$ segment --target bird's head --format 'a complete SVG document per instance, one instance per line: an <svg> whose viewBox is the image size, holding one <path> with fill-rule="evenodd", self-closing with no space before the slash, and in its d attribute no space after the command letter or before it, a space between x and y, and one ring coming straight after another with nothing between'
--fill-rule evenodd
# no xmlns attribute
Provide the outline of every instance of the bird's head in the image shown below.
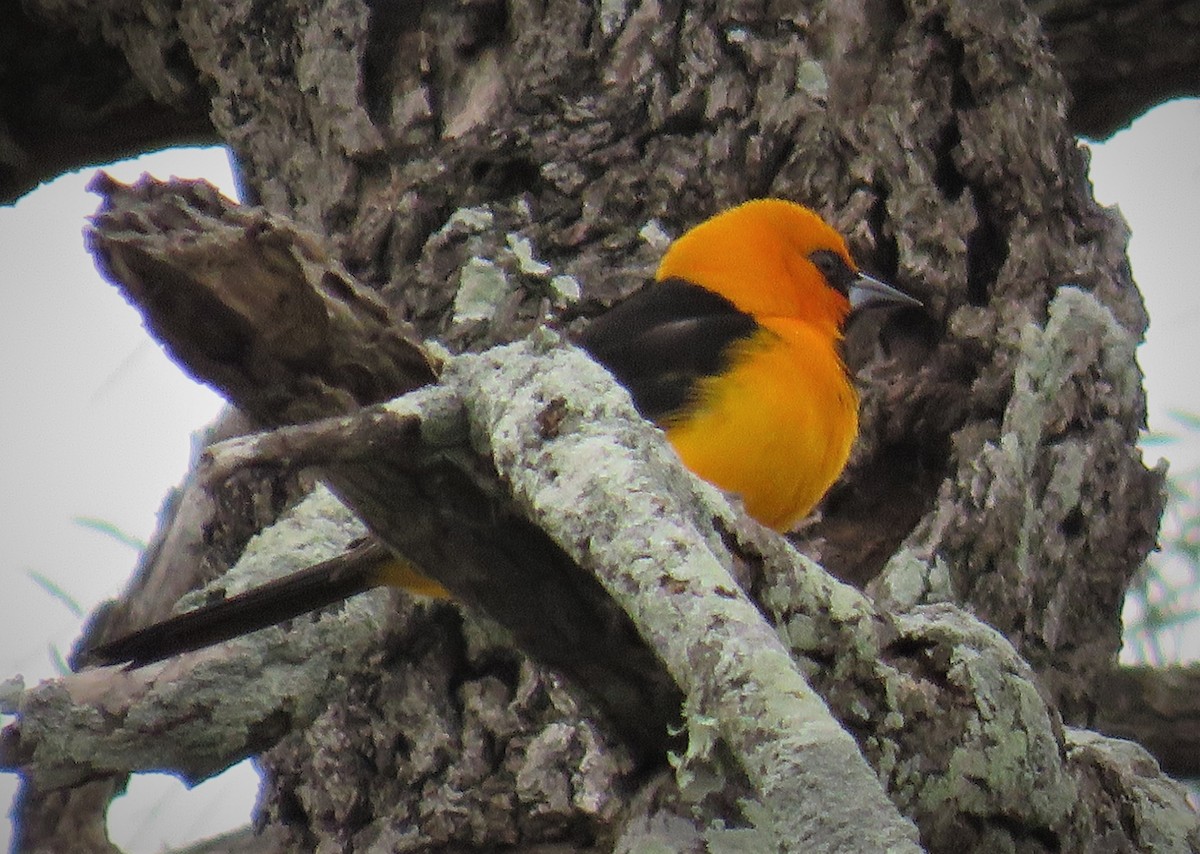
<svg viewBox="0 0 1200 854"><path fill-rule="evenodd" d="M666 252L655 278L681 278L702 286L730 300L737 308L756 317L780 317L798 319L838 332L851 310L880 300L920 305L918 301L858 271L843 238L816 213L801 205L781 199L763 199L746 202L702 222L677 239Z"/></svg>

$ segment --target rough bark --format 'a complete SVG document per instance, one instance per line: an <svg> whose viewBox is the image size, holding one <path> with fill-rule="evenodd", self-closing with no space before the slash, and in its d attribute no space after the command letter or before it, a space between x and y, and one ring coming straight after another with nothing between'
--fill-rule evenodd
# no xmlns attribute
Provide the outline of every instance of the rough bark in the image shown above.
<svg viewBox="0 0 1200 854"><path fill-rule="evenodd" d="M196 184L176 195L150 181L130 191L99 180L109 199L90 237L100 264L147 315L147 322L183 366L215 387L261 424L278 425L349 412L435 380L437 363L415 342L410 329L393 318L371 292L361 288L309 236L258 211L242 211ZM388 544L429 570L464 603L479 606L513 633L519 644L594 688L597 699L611 709L624 735L641 750L662 752L667 724L676 716L679 693L638 641L627 618L592 583L563 577L561 548L525 522L496 483L475 473L473 464L456 464L451 450L434 450L415 462L402 452L406 444L395 434L387 443L402 460L392 468L375 459L330 460L321 468L326 477ZM538 591L537 597L514 595L525 583ZM627 666L631 660L643 663L644 679Z"/></svg>
<svg viewBox="0 0 1200 854"><path fill-rule="evenodd" d="M108 804L124 787L123 779L107 778L52 791L43 791L32 785L24 785L18 795L11 814L15 832L12 846L14 851L53 854L57 852L87 852L91 854L119 854L119 849L110 843L104 819Z"/></svg>
<svg viewBox="0 0 1200 854"><path fill-rule="evenodd" d="M1165 771L1182 779L1200 779L1200 665L1158 668L1144 667L1116 668L1100 686L1105 700L1099 707L1096 724L1098 730L1111 736L1129 739L1143 745L1155 756Z"/></svg>
<svg viewBox="0 0 1200 854"><path fill-rule="evenodd" d="M879 849L900 840L877 820L889 812L860 799L872 786L846 785L855 761L837 755L842 729L821 730L825 706L851 731L897 806L916 821L929 848L989 850L1004 844L1082 851L1102 837L1136 847L1200 845L1195 817L1144 756L1090 735L1066 732L1039 692L1035 676L999 635L949 606L912 608L894 618L734 513L715 494L684 474L656 432L632 416L627 397L594 365L545 334L537 341L449 362L439 385L350 418L360 428L307 427L303 449L303 463L321 462L312 431L329 431L325 465L379 534L393 543L424 505L441 506L465 530L457 492L430 492L421 503L376 509L354 485L394 467L419 480L423 458L457 467L459 483L487 481L563 550L563 574L594 573L634 622L685 694L688 749L673 781L653 780L656 796L630 809L614 793L639 788L628 752L604 738L557 679L508 654L495 637L452 619L449 607L388 609L385 596L286 633L279 630L134 675L94 671L26 693L17 704L23 725L8 732L5 761L22 763L44 789L99 774L165 766L195 779L285 736L270 767L281 790L292 786L299 803L277 800L269 808L295 845L412 850L455 843L481 845L566 837L586 844L615 831L619 847L681 841L661 826L668 818L692 827L696 843L743 845L750 839L785 850ZM146 184L131 192L117 186L93 240L99 255L141 305L176 356L223 387L242 408L302 412L343 404L338 383L374 388L361 374L311 373L312 360L296 357L293 332L312 317L352 315L365 298L344 275L338 288L302 265L270 264L275 310L204 330L171 319L191 317L195 290L236 309L261 290L250 271L287 231L261 213L206 209L206 193ZM359 533L345 516L311 499L247 550L233 587L266 561L272 573L327 557L305 542L335 551ZM1031 330L1017 372L1052 361L1036 344L1080 338L1053 333L1054 323L1082 323L1085 338L1113 342L1129 339L1092 295L1065 287L1051 306L1044 337ZM514 577L490 592L462 586L460 558L426 564L438 579L511 625L505 595L536 602L542 582ZM742 590L751 591L791 653L772 658L773 635L760 636L758 611L735 614ZM354 350L364 325L327 322L323 344L334 354ZM376 442L370 430L390 412L408 426L406 442ZM621 650L607 666L646 676L646 658ZM575 683L604 699L606 681L575 667ZM257 372L287 391L261 399L249 378ZM440 529L417 524L402 546L445 537ZM407 347L393 347L376 363L385 376L388 352L401 369L414 363ZM146 275L171 279L177 299L157 299ZM560 586L551 608L570 611L572 585ZM196 264L197 245L226 264ZM822 697L806 699L802 671ZM230 266L245 272L235 279L211 273ZM323 313L306 309L314 298L331 303ZM558 641L556 620L543 620L543 630ZM703 830L715 819L733 825L726 831ZM214 351L241 356L217 362Z"/></svg>
<svg viewBox="0 0 1200 854"><path fill-rule="evenodd" d="M195 2L119 20L108 6L80 17L142 39L153 56L184 54L211 96L211 123L238 157L248 198L301 227L269 232L248 261L259 276L298 277L334 300L348 293L381 335L362 351L367 368L323 363L317 339L288 335L280 362L246 330L264 306L253 299L233 312L199 301L210 327L182 324L187 349L233 397L280 408L267 423L310 418L404 391L389 380L420 365L411 335L398 342L388 313L347 282L377 286L392 313L457 352L523 338L548 317L563 326L638 287L669 237L713 210L752 195L779 194L813 204L845 232L863 266L921 296L928 308L856 324L846 343L863 394L863 434L850 469L796 544L841 576L872 588L878 607L707 504L725 540L702 534L780 629L800 667L933 850L1044 850L1197 845L1194 825L1142 755L1060 726L1090 720L1119 641L1120 594L1155 536L1162 474L1146 471L1132 443L1145 412L1132 352L1146 321L1124 257L1125 226L1090 198L1085 161L1066 120L1066 91L1036 23L1017 3L749 7L738 3L551 3L483 2L442 6L276 4L270 14L248 4ZM745 795L770 789L743 764L713 764L705 751L673 778L631 778L627 750L580 713L583 695L449 612L401 608L390 621L381 668L355 669L309 728L292 733L265 760L271 779L262 814L296 845L481 845L562 837L632 849L648 839L700 842L711 819L733 822L727 833L766 833L778 826ZM572 507L540 511L515 488L525 468L539 478L537 441L508 454L478 412L463 478L427 482L415 495L449 511L394 544L428 549L429 567L470 565L463 598L486 609L484 561L497 507L528 522L517 542L526 546ZM178 285L198 270L206 248L181 241L193 263L165 268L152 256L112 268L120 280ZM333 481L360 511L377 497L350 465ZM593 559L560 529L552 563L567 573ZM943 602L961 602L1008 636L1032 671L996 636ZM178 207L145 231L186 223L187 192ZM759 583L743 569L778 562L781 574ZM736 742L737 722L720 720L721 752ZM243 259L217 254L212 270L238 271ZM428 544L466 533L475 538L458 550ZM594 412L564 393L565 413ZM304 330L337 315L308 313ZM261 211L233 223L269 222Z"/></svg>
<svg viewBox="0 0 1200 854"><path fill-rule="evenodd" d="M101 11L94 4L0 1L0 203L10 203L26 192L64 172L94 164L101 164L157 149L186 144L221 144L209 118L205 87L186 50L181 49L174 26L165 27L164 9L124 7Z"/></svg>
<svg viewBox="0 0 1200 854"><path fill-rule="evenodd" d="M1173 98L1200 95L1200 4L1194 0L1036 0L1029 5L1040 18L1052 50L1073 96L1068 117L1075 132L1091 138L1105 138L1125 127L1150 107Z"/></svg>
<svg viewBox="0 0 1200 854"><path fill-rule="evenodd" d="M120 14L65 2L4 0L0 7L0 144L0 203L12 201L38 184L66 171L179 144L220 144L223 140L210 117L209 77L194 65L173 20L153 5L122 7ZM1155 105L1174 97L1200 94L1200 6L1192 0L1134 0L1128 3L1092 0L1047 0L1030 4L1040 20L1073 99L1068 117L1073 132L1093 138L1106 138ZM404 45L404 19L409 10L378 13L393 19L380 25L370 61L386 66L386 50ZM483 17L502 17L500 5L479 4ZM465 27L467 50L477 34ZM417 101L404 108L421 110Z"/></svg>

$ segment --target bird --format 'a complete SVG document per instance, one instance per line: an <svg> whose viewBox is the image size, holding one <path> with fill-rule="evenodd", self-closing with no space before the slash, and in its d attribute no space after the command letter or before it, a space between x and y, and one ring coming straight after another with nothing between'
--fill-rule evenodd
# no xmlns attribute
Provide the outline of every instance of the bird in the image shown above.
<svg viewBox="0 0 1200 854"><path fill-rule="evenodd" d="M858 429L858 396L838 351L842 330L852 310L881 302L920 305L918 300L857 270L842 236L811 209L783 199L759 199L734 207L697 225L671 244L659 265L655 282L593 321L583 332L580 344L628 389L641 415L661 426L684 464L698 476L741 498L747 513L766 526L784 532L809 513L844 468Z"/></svg>
<svg viewBox="0 0 1200 854"><path fill-rule="evenodd" d="M858 430L858 400L852 379L839 353L843 330L852 312L874 305L922 306L917 299L858 270L843 237L811 208L782 198L747 200L696 225L669 244L652 282L589 322L576 342L628 390L637 412L660 427L687 469L741 500L747 514L766 526L785 533L809 514L844 469ZM397 587L432 598L452 598L447 590L373 538L366 538L341 555L248 591L172 617L83 651L82 663L140 666L204 647L316 610L377 586Z"/></svg>

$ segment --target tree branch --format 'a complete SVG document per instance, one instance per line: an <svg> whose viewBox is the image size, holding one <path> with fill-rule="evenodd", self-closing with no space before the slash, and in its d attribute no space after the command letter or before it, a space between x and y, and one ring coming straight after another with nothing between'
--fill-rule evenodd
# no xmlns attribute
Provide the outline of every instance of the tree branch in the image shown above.
<svg viewBox="0 0 1200 854"><path fill-rule="evenodd" d="M380 626L390 605L383 590L351 600L340 615L319 615L290 632L277 627L225 646L196 652L157 666L132 670L110 667L87 670L24 692L10 711L21 715L21 727L5 731L3 767L25 769L40 789L49 790L116 773L165 769L194 783L214 775L250 755L266 749L287 732L311 722L337 691L341 660L378 656ZM339 554L364 533L361 523L323 489L252 541L234 569L218 582L224 590L235 591ZM190 601L200 605L205 597L193 594Z"/></svg>
<svg viewBox="0 0 1200 854"><path fill-rule="evenodd" d="M1130 739L1146 747L1158 760L1165 771L1179 778L1200 778L1200 665L1193 664L1184 666L1115 668L1101 686L1099 695L1105 698L1098 711L1096 729L1113 737Z"/></svg>
<svg viewBox="0 0 1200 854"><path fill-rule="evenodd" d="M220 143L198 67L208 60L201 48L188 44L187 29L166 8L133 27L127 20L116 26L111 12L87 3L16 3L6 10L0 36L0 55L7 59L0 73L0 204L10 203L38 184L67 171L174 145ZM1196 2L1129 0L1114 3L1091 0L1045 0L1034 5L1073 97L1069 119L1075 133L1096 138L1108 137L1153 106L1174 97L1200 94L1200 26ZM109 42L127 30L138 33L137 40Z"/></svg>
<svg viewBox="0 0 1200 854"><path fill-rule="evenodd" d="M456 401L461 394L475 436L505 435L516 446L491 449L491 458L511 463L498 474L506 481L520 478L538 494L522 495L548 522L558 518L576 560L586 559L628 608L690 697L688 721L694 729L715 728L750 779L769 819L763 822L781 840L808 838L807 851L890 848L914 841L912 827L899 819L854 743L800 677L777 637L729 575L721 541L672 520L700 516L660 486L673 483L683 499L693 499L693 483L649 426L639 421L605 373L575 350L553 345L542 357L529 346L514 346L480 357L463 357L451 363L442 385L387 405L403 425L419 418L423 435L437 437L436 446L411 456L454 453L451 435L468 450ZM176 666L149 670L155 676L134 689L127 681L146 671L127 673L115 684L93 671L68 679L67 690L44 688L25 695L21 710L61 735L53 738L35 726L22 731L11 752L27 760L41 788L60 786L95 773L166 767L193 780L259 750L284 730L308 725L336 682L333 656L358 662L378 637L378 610L362 614L354 607L346 620L320 620L289 637L296 642L286 656L299 670L270 683L282 692L256 690L252 683L288 640L281 631L263 632L252 655L193 654ZM338 549L355 533L344 513L333 512L328 497L309 500L253 545L243 562L271 552L314 560L327 556L290 540L301 535ZM544 428L534 415L548 399L561 399L569 422L540 461L540 483L525 474ZM145 728L171 727L170 750L147 755L127 746L155 744ZM354 434L374 433L384 416L375 410L350 418L367 426ZM397 450L375 444L371 467L390 465ZM580 679L604 679L599 661L573 667ZM545 600L546 622L559 622L556 613L571 602ZM511 592L523 599L539 598L539 590L528 586ZM114 691L133 698L119 715ZM663 537L671 539L666 563L649 556L664 551ZM587 648L588 638L575 637L558 641ZM64 749L59 757L39 750L51 743ZM698 732L691 743L711 744L713 739ZM616 399L618 405L601 408L591 401ZM582 400L587 400L587 423L579 423ZM546 494L563 489L580 491L573 496ZM330 635L332 624L353 638ZM545 478L545 471L563 471L564 477ZM563 498L575 512L562 514ZM369 448L351 449L360 459ZM504 424L479 423L492 416Z"/></svg>
<svg viewBox="0 0 1200 854"><path fill-rule="evenodd" d="M96 182L109 198L89 237L101 263L147 316L147 323L180 362L261 423L275 425L345 413L431 381L433 364L409 331L314 244L313 238L260 211L238 209L196 184L179 184L180 194L148 180L128 189L109 181ZM390 466L352 461L324 466L326 478L383 540L432 574L463 601L480 608L507 627L534 657L580 677L579 684L592 689L626 736L647 755L660 755L679 706L678 691L621 613L591 578L572 571L562 550L522 518L489 467L463 451L459 408L439 398L450 410L437 418L447 447L431 446L422 459L400 460ZM436 577L442 567L454 577ZM523 594L532 586L537 597Z"/></svg>
<svg viewBox="0 0 1200 854"><path fill-rule="evenodd" d="M153 150L180 145L218 144L220 140L208 117L208 99L183 52L163 50L151 27L142 29L140 43L127 51L106 41L104 36L114 31L102 25L103 14L76 9L51 22L34 3L5 3L0 32L0 136L0 204L11 203L38 184L80 167L111 162ZM142 61L132 64L131 55Z"/></svg>
<svg viewBox="0 0 1200 854"><path fill-rule="evenodd" d="M833 3L781 15L776 5L631 3L285 4L268 16L254 3L100 4L63 0L59 18L118 44L147 87L188 88L194 66L250 198L325 235L332 252L281 219L198 204L130 206L120 268L146 294L163 283L187 295L173 308L160 287L152 313L197 310L214 323L180 322L175 333L215 378L261 405L266 425L348 412L428 382L433 370L350 360L322 369L327 342L384 327L332 255L423 331L458 353L525 338L551 314L566 321L627 294L660 257L659 237L748 195L779 194L818 205L868 268L920 293L929 311L854 324L845 341L863 403L856 457L801 541L824 565L865 582L889 562L880 589L913 612L893 620L712 500L675 498L708 548L779 628L795 661L935 850L1076 850L1100 839L1116 848L1195 846L1195 818L1139 750L1062 731L1044 696L1073 723L1090 719L1097 679L1116 655L1120 593L1153 540L1160 474L1146 471L1134 446L1145 412L1130 351L1147 322L1124 256L1125 228L1089 197L1084 160L1063 120L1067 100L1040 27L1019 4ZM384 634L381 666L344 671L345 694L260 760L268 778L260 815L301 848L486 847L528 839L606 838L616 824L631 843L657 827L686 827L699 844L734 847L741 832L773 842L781 824L732 753L739 724L705 721L702 689L688 705L691 748L675 776L633 777L627 749L611 745L558 680L496 639L502 632L445 608L400 610ZM431 456L394 455L383 469L344 460L329 468L336 487L417 561L461 578L460 596L543 639L606 639L595 654L618 699L628 686L622 666L673 681L641 643L645 661L615 661L633 628L603 621L608 596L578 565L598 547L591 528L556 543L542 533L558 515L518 498L510 472L536 468L582 424L620 409L611 386L586 386L590 398L461 397L460 428ZM538 425L511 460L470 424L497 423L493 405ZM180 264L147 236L175 223L181 236L172 253L223 233ZM1039 678L1002 641L938 600L960 601L1006 633ZM249 297L187 282L206 278L206 250L223 279L248 278ZM468 303L472 272L488 265L501 283L485 306ZM676 467L654 495L707 494ZM560 600L595 606L593 623L534 625L570 613ZM292 278L306 281L293 300L264 306ZM637 713L614 702L605 719L628 721L637 741ZM1073 351L1055 344L1062 332L1088 334ZM335 343L332 359L356 350L370 360L374 348ZM386 361L417 350L385 338ZM544 376L534 388L575 387L565 378ZM724 746L707 752L698 736L716 733Z"/></svg>
<svg viewBox="0 0 1200 854"><path fill-rule="evenodd" d="M678 701L674 681L684 687L690 748L677 781L683 792L689 767L715 763L704 739L716 733L751 786L744 819L760 832L795 845L795 815L808 815L825 833L802 841L806 851L845 837L847 815L878 809L873 786L841 805L819 800L827 783L796 772L798 755L818 768L853 774L845 738L799 681L794 667L805 673L840 725L850 730L895 804L919 824L925 843L942 848L970 827L977 844L1015 836L1053 841L1061 849L1083 848L1099 829L1120 827L1133 848L1161 829L1123 823L1117 813L1145 793L1180 819L1170 832L1179 846L1200 841L1200 827L1178 791L1147 768L1145 753L1110 751L1104 739L1089 741L1088 761L1064 761L1068 740L1029 670L1002 636L950 606L926 606L892 619L769 533L750 524L681 468L657 431L635 417L626 395L592 362L544 333L528 342L449 361L438 386L412 392L386 408L422 422L418 451L329 465L330 478L379 535L510 630L518 643L589 689L634 745L663 747L664 719ZM268 327L236 326L244 348L221 348L214 331L163 319L212 279L191 246L202 242L226 268L252 272L267 253L256 242L264 236L272 258L314 257L310 249L286 247L287 227L256 211L219 214L206 241L172 239L174 224L194 225L186 200L205 196L186 186L173 203L167 187L110 188L116 197L91 238L130 293L158 294L136 271L169 271L178 299L153 298L145 308L171 348L207 364L215 351L243 356L215 367L229 389L254 385L245 365L264 365L283 394L245 393L267 416L346 404L334 372L300 383L308 362L284 358L297 344L270 332L272 323L295 329L287 310L311 305L312 294L274 302L279 311L240 313ZM24 717L9 734L9 761L38 760L40 739L81 744L71 761L82 761L97 733L93 712L52 714L38 704L69 708L72 693L55 683L23 696ZM356 315L357 287L333 268L323 276L290 262L271 265L273 292L310 288L334 303L323 316ZM905 838L902 824L886 809L854 831L870 841ZM740 591L749 591L784 639L794 666L775 644ZM325 345L340 353L339 335L362 335L363 324L329 323ZM655 650L647 651L590 573L599 576ZM259 286L254 275L229 276L230 304L243 305L235 290ZM423 364L406 345L391 348L405 364ZM107 771L118 752L95 747ZM41 773L53 781L66 772L52 762ZM721 790L740 791L732 766ZM230 246L247 253L241 265L230 265ZM243 736L233 755L263 743ZM317 678L313 693L321 697L329 676ZM181 246L190 264L171 260ZM264 732L242 722L235 732ZM58 730L35 722L48 714ZM1079 292L1066 303L1095 299Z"/></svg>
<svg viewBox="0 0 1200 854"><path fill-rule="evenodd" d="M315 235L259 209L238 207L203 181L159 183L147 178L129 188L100 173L89 188L106 198L87 235L89 247L106 273L121 285L125 297L142 310L153 334L170 348L181 366L222 393L242 411L264 424L294 423L347 412L366 404L385 400L435 380L436 364L409 329L372 292L356 284Z"/></svg>
<svg viewBox="0 0 1200 854"><path fill-rule="evenodd" d="M1086 137L1104 139L1126 126L1150 108L1173 98L1200 95L1200 4L1192 0L1043 0L1029 4L1040 19L1072 97L1068 119L1074 132Z"/></svg>

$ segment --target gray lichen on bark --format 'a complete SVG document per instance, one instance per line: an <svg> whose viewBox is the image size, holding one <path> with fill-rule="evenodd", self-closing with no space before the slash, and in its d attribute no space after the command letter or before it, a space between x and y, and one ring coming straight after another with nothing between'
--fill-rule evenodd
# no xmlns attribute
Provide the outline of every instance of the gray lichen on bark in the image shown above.
<svg viewBox="0 0 1200 854"><path fill-rule="evenodd" d="M489 455L527 513L586 569L596 573L660 656L684 693L689 742L716 746L715 734L735 759L757 796L762 831L790 850L833 851L846 847L897 850L914 843L911 826L895 817L870 769L861 760L856 746L803 679L775 633L733 578L727 550L719 542L704 502L672 500L675 494L690 498L698 487L648 425L636 418L629 405L613 407L604 396L614 394L611 379L601 368L560 347L541 354L509 349L459 361L448 373L465 385L476 446ZM539 416L552 401L561 401L560 434L549 442L539 428ZM495 384L507 391L502 397L488 392Z"/></svg>
<svg viewBox="0 0 1200 854"><path fill-rule="evenodd" d="M447 607L366 598L285 633L266 630L217 658L182 665L163 700L208 695L203 686L219 673L249 719L233 729L243 739L232 754L191 742L186 714L174 739L148 741L152 756L125 761L169 767L175 742L230 761L255 748L253 727L287 714L311 725L286 737L262 762L275 786L287 788L316 828L331 828L325 843L415 850L433 845L561 838L589 840L611 829L627 844L657 838L683 818L703 828L709 845L766 844L807 851L866 844L874 850L905 844L906 832L878 787L876 774L897 807L921 824L923 842L939 850L966 839L977 851L1011 843L1014 832L1078 849L1121 811L1169 796L1167 811L1181 806L1179 791L1131 770L1110 778L1117 752L1094 740L1088 761L1070 761L1061 721L1039 691L1035 675L1001 635L949 605L926 606L892 617L763 530L743 522L719 493L684 472L657 431L634 417L627 394L582 354L545 333L530 342L450 360L440 385L412 393L386 407L397 416L421 418L421 436L435 455L466 444L493 464L519 504L584 568L597 574L628 610L686 692L688 751L677 759L674 779L658 779L653 797L628 801L618 794L632 782L630 761L560 680L511 652L505 633ZM269 543L293 566L305 542L330 545L359 533L346 514L318 496L256 542L245 572ZM45 714L45 718L82 729L70 767L104 754L97 728ZM1146 830L1183 845L1199 831L1194 821ZM271 798L264 815L282 821L295 806ZM31 691L48 704L64 702L60 686ZM1081 792L1103 792L1105 807L1081 806ZM379 769L371 786L359 785L365 763ZM315 846L321 837L296 833L290 843ZM260 670L234 676L229 660ZM130 736L118 731L106 737L118 747ZM332 533L313 514L332 514ZM856 763L870 783L852 782ZM758 605L743 590L759 590Z"/></svg>
<svg viewBox="0 0 1200 854"><path fill-rule="evenodd" d="M278 739L284 732L311 721L341 691L338 661L368 656L377 645L380 623L389 606L379 593L346 603L342 620L317 615L302 633L272 628L218 650L198 653L185 659L131 672L105 668L78 674L65 682L44 684L21 694L11 710L23 719L21 741L33 781L47 790L106 773L164 769L197 783ZM238 563L215 586L222 592L246 588L340 553L363 529L360 522L323 488L250 542ZM184 608L201 604L213 593L201 590L182 602ZM156 737L166 727L171 738Z"/></svg>
<svg viewBox="0 0 1200 854"><path fill-rule="evenodd" d="M212 125L238 157L246 197L321 234L319 253L286 228L265 256L315 272L338 293L366 281L401 315L457 353L522 338L547 317L568 324L638 288L662 251L646 234L675 234L708 213L751 195L778 194L816 205L845 233L863 266L919 293L929 311L856 322L845 348L862 392L862 432L853 464L798 544L839 575L864 584L887 563L887 580L875 587L892 604L960 600L1003 630L1035 669L954 610L924 607L896 619L732 513L707 489L667 466L663 494L713 556L701 577L729 572L770 617L795 662L934 849L1072 850L1097 839L1115 846L1197 847L1196 830L1173 790L1117 745L1062 733L1054 713L1032 701L1038 684L1073 723L1090 717L1099 673L1113 661L1115 598L1153 541L1161 473L1145 471L1132 448L1144 406L1117 326L1136 341L1147 322L1124 257L1125 227L1089 198L1085 159L1068 127L1065 88L1036 20L1018 3L829 4L485 2L463 4L147 2L119 6L58 2L55 21L110 40L164 103L206 98ZM679 778L629 798L629 757L590 716L588 699L455 610L399 604L377 654L343 664L339 694L316 723L263 758L270 777L261 814L299 846L489 844L550 837L590 843L617 827L631 849L643 830L722 820L753 834L755 809L671 796ZM693 736L743 730L697 700L688 707ZM505 275L504 288L470 301L461 286L484 261ZM279 225L261 212L224 214L249 235ZM708 769L734 799L753 792L726 764ZM581 284L581 300L564 298L536 262ZM195 254L159 270L180 281L201 267ZM1076 352L1062 351L1058 332L1095 331ZM638 614L664 639L651 602ZM698 775L704 750L697 748L682 769ZM606 524L620 511L594 509Z"/></svg>
<svg viewBox="0 0 1200 854"><path fill-rule="evenodd" d="M1143 418L1141 380L1134 353L1137 340L1092 293L1066 285L1052 299L1045 324L1025 323L1015 350L1013 388L997 436L964 433L958 437L959 471L943 484L937 509L913 532L871 589L879 600L899 609L927 601L971 601L980 615L1007 633L1072 715L1079 715L1105 662L1113 660L1121 644L1119 603L1137 560L1121 561L1122 574L1100 575L1089 557L1104 547L1105 532L1129 519L1156 513L1164 500L1156 480L1147 481L1133 429Z"/></svg>

